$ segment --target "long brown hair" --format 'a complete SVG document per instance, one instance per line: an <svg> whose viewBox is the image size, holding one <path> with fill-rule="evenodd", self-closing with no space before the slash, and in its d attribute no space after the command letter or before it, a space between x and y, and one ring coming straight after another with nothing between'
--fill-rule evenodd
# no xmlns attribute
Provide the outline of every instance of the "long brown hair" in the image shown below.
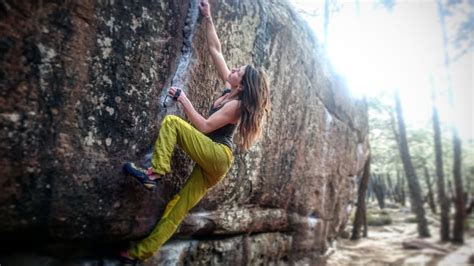
<svg viewBox="0 0 474 266"><path fill-rule="evenodd" d="M270 103L269 97L268 78L263 69L257 69L250 65L247 65L245 69L245 73L242 78L241 85L243 86L243 90L240 95L241 104L240 105L240 111L241 115L238 132L236 138L237 146L239 150L246 151L250 148L254 141L260 137L262 132L262 126L264 118L268 115Z"/></svg>

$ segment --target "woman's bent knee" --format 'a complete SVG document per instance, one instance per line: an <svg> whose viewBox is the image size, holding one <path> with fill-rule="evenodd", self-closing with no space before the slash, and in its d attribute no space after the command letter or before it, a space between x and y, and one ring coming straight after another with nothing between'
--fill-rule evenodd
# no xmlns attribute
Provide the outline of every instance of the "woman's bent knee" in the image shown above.
<svg viewBox="0 0 474 266"><path fill-rule="evenodd" d="M162 125L169 124L170 124L176 121L180 120L180 118L178 116L174 115L166 115L162 122Z"/></svg>

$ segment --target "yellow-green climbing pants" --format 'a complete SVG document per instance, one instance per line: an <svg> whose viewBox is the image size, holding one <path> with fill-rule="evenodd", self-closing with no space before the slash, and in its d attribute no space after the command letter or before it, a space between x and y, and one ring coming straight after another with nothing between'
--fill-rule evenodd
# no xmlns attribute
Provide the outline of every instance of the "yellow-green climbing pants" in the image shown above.
<svg viewBox="0 0 474 266"><path fill-rule="evenodd" d="M160 220L148 237L135 244L132 248L128 250L130 256L143 260L152 256L173 234L190 209L196 205L206 193L208 189L220 181L225 175L230 168L233 160L232 150L224 144L215 143L211 139L177 116L171 115L166 116L161 125L159 136L156 142L152 159L152 166L154 171L162 175L170 171L170 164L173 151L177 143L196 163L196 164L189 178L184 186L173 198L167 205L165 211Z"/></svg>

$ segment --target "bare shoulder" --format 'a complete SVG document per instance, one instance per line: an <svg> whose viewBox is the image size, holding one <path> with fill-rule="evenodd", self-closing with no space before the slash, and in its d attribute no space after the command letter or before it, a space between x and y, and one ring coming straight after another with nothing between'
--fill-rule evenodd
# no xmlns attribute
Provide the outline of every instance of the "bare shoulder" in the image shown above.
<svg viewBox="0 0 474 266"><path fill-rule="evenodd" d="M231 100L222 107L222 112L227 114L236 119L239 117L240 117L240 111L241 101L239 100Z"/></svg>
<svg viewBox="0 0 474 266"><path fill-rule="evenodd" d="M226 106L229 110L230 109L240 110L240 106L241 102L240 100L232 100L230 101L224 105L224 109Z"/></svg>

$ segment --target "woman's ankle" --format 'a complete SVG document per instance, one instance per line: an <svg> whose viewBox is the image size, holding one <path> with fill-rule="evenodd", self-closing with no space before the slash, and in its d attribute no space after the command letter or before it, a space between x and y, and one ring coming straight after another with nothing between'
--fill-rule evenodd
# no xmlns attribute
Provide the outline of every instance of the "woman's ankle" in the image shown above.
<svg viewBox="0 0 474 266"><path fill-rule="evenodd" d="M161 177L161 175L155 172L152 167L151 167L146 170L146 173L149 179L154 180L160 179Z"/></svg>

